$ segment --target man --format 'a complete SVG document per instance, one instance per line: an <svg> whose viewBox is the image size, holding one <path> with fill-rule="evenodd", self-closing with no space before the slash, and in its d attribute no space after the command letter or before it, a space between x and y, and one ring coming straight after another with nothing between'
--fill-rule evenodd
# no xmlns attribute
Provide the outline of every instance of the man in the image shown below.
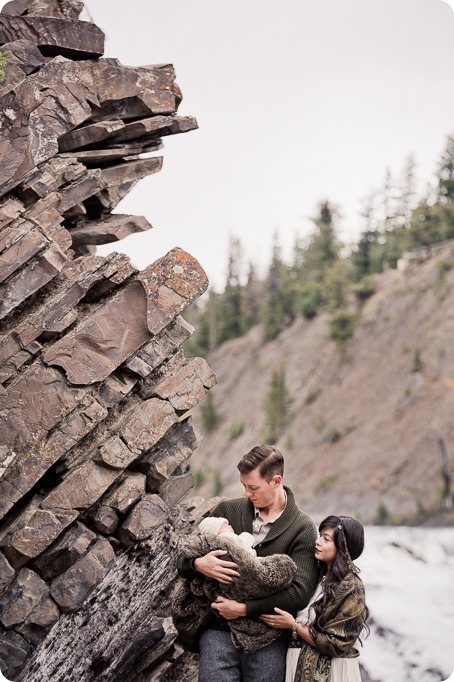
<svg viewBox="0 0 454 682"><path fill-rule="evenodd" d="M258 617L263 613L274 614L274 606L294 613L307 605L315 586L317 565L314 556L314 550L317 533L314 521L297 507L292 490L283 485L284 459L279 450L273 446L259 445L243 456L238 465L240 479L245 491L245 497L223 501L212 511L212 515L226 518L236 533L248 532L253 534L257 556L269 556L273 554L288 554L298 567L291 586L266 598L249 600L242 603L219 596L211 606L225 619L225 625L214 618L200 634L199 643L199 682L283 682L285 678L285 665L287 642L284 635L255 653L245 654L235 647L231 639L227 621L242 617ZM179 575L190 579L200 574L225 584L232 583L239 574L235 563L223 559L224 550L213 550L204 556L196 558L191 565L181 559L178 564Z"/></svg>

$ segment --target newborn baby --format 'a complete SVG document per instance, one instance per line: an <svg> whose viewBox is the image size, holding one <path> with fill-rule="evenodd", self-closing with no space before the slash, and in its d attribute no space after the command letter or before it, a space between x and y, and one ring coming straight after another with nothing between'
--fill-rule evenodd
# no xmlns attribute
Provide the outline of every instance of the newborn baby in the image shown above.
<svg viewBox="0 0 454 682"><path fill-rule="evenodd" d="M232 527L224 517L206 517L199 524L198 529L201 534L205 534L222 535L224 539L229 540L253 556L256 556L256 550L253 548L254 538L249 532L243 532L237 536Z"/></svg>

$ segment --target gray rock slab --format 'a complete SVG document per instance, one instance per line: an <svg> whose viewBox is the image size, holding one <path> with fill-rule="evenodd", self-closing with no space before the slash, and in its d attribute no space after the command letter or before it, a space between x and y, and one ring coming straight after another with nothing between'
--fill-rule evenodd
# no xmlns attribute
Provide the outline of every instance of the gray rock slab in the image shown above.
<svg viewBox="0 0 454 682"><path fill-rule="evenodd" d="M71 567L52 581L50 589L50 593L63 612L70 612L81 606L93 590L102 580L115 563L115 554L109 542L104 539L98 539L88 552Z"/></svg>
<svg viewBox="0 0 454 682"><path fill-rule="evenodd" d="M151 536L155 529L165 523L169 512L168 507L159 495L150 494L135 505L119 530L118 534L123 544L130 546Z"/></svg>
<svg viewBox="0 0 454 682"><path fill-rule="evenodd" d="M76 522L68 529L46 550L32 563L32 567L45 581L49 582L59 574L64 572L72 565L87 553L90 547L97 538L97 535L80 522Z"/></svg>

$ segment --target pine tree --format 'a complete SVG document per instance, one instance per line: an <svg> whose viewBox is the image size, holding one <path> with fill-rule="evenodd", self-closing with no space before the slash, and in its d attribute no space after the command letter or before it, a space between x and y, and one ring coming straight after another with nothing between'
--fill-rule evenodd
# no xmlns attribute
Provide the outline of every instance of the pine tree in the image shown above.
<svg viewBox="0 0 454 682"><path fill-rule="evenodd" d="M441 157L439 164L438 179L438 201L441 203L454 203L454 136L449 136L447 139L446 145Z"/></svg>
<svg viewBox="0 0 454 682"><path fill-rule="evenodd" d="M288 270L287 287L287 299L293 315L300 314L304 314L302 302L307 288L307 274L305 268L305 246L301 237L297 234L293 246L293 254L291 266ZM316 312L311 310L308 317L313 317L312 312Z"/></svg>
<svg viewBox="0 0 454 682"><path fill-rule="evenodd" d="M309 243L304 254L304 263L306 272L309 280L319 282L323 282L326 269L332 265L339 257L340 247L337 238L334 225L334 217L337 212L326 200L319 205L319 215L312 220L316 227L315 231L310 238Z"/></svg>
<svg viewBox="0 0 454 682"><path fill-rule="evenodd" d="M243 334L244 328L242 317L242 294L240 281L241 271L242 248L239 239L230 237L228 268L225 290L221 296L219 310L219 317L217 325L218 335L218 343L220 344L230 339L239 337Z"/></svg>
<svg viewBox="0 0 454 682"><path fill-rule="evenodd" d="M264 414L263 441L268 444L274 444L282 434L290 419L290 407L292 401L286 386L285 377L285 371L282 369L273 372L264 405Z"/></svg>
<svg viewBox="0 0 454 682"><path fill-rule="evenodd" d="M443 219L444 215L443 207L439 205L431 206L424 199L414 211L411 218L408 233L408 249L417 249L422 247L426 247L443 240L448 233L445 231Z"/></svg>
<svg viewBox="0 0 454 682"><path fill-rule="evenodd" d="M394 182L391 173L391 171L388 167L385 172L385 177L382 190L382 203L383 219L382 224L384 233L385 232L392 230L394 226L395 213L394 199L395 201L395 193Z"/></svg>
<svg viewBox="0 0 454 682"><path fill-rule="evenodd" d="M372 256L371 249L374 238L374 233L369 230L365 230L360 236L359 240L354 248L353 248L350 259L352 264L352 273L353 281L358 282L364 277L370 274L372 270Z"/></svg>
<svg viewBox="0 0 454 682"><path fill-rule="evenodd" d="M263 292L263 286L257 277L254 265L250 262L249 266L249 270L246 283L242 290L242 298L241 302L242 306L242 316L241 314L244 334L252 327L259 323L260 319L260 308Z"/></svg>
<svg viewBox="0 0 454 682"><path fill-rule="evenodd" d="M217 426L220 420L220 416L215 407L211 393L208 393L201 405L201 409L202 421L204 429L208 432L213 431Z"/></svg>
<svg viewBox="0 0 454 682"><path fill-rule="evenodd" d="M361 208L358 214L363 218L364 224L364 232L375 232L380 225L380 219L377 213L378 207L377 208L378 196L377 191L371 191L361 202Z"/></svg>
<svg viewBox="0 0 454 682"><path fill-rule="evenodd" d="M406 160L398 203L398 217L401 227L408 227L413 210L415 206L415 170L416 166L413 154L411 154Z"/></svg>
<svg viewBox="0 0 454 682"><path fill-rule="evenodd" d="M333 311L347 307L351 287L350 280L350 265L348 261L338 258L331 267L327 269L325 276L324 289L324 295L326 299L326 305L329 311Z"/></svg>
<svg viewBox="0 0 454 682"><path fill-rule="evenodd" d="M291 320L285 296L286 285L285 285L286 269L281 256L281 249L276 232L274 239L272 258L267 279L265 283L264 300L260 313L260 317L264 332L264 337L267 342L276 338L281 331Z"/></svg>
<svg viewBox="0 0 454 682"><path fill-rule="evenodd" d="M195 334L185 343L185 350L188 357L200 356L204 357L216 348L217 344L217 332L216 325L219 294L218 295L211 287L208 291L208 300L197 301L187 308L184 315L185 319L195 328Z"/></svg>

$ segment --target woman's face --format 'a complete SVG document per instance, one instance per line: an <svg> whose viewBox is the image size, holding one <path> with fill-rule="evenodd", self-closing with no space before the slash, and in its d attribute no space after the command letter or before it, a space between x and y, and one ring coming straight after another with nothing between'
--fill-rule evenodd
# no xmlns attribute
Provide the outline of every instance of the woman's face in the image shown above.
<svg viewBox="0 0 454 682"><path fill-rule="evenodd" d="M334 539L334 529L330 528L326 528L321 531L315 545L315 558L326 563L329 568L332 564L337 554L337 550Z"/></svg>

